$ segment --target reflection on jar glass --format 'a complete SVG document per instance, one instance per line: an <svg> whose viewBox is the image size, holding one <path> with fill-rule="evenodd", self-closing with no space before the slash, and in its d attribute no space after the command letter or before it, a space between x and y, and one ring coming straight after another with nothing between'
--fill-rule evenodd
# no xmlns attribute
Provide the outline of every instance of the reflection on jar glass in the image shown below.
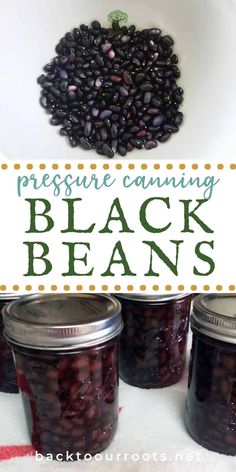
<svg viewBox="0 0 236 472"><path fill-rule="evenodd" d="M121 301L122 307L122 316L124 324L124 328L121 335L120 344L120 374L122 379L129 384L143 388L159 388L166 387L180 381L185 366L186 348L189 320L189 315L191 299L190 295L184 294L164 296L159 296L135 294L120 294L116 297Z"/></svg>
<svg viewBox="0 0 236 472"><path fill-rule="evenodd" d="M3 326L2 313L3 309L7 303L9 303L19 297L11 293L4 293L0 295L0 392L9 393L18 393L18 389L15 369L14 362L11 349L6 340L4 336L3 331L4 327Z"/></svg>
<svg viewBox="0 0 236 472"><path fill-rule="evenodd" d="M193 339L191 352L186 413L187 427L192 437L201 445L210 450L229 455L236 455L236 296L232 294L212 294L208 295L200 295L194 300L191 322L193 333Z"/></svg>
<svg viewBox="0 0 236 472"><path fill-rule="evenodd" d="M83 458L85 454L95 454L105 449L114 437L118 421L118 384L119 380L118 357L118 339L122 326L119 302L107 295L68 294L66 295L42 295L25 297L9 306L4 313L4 319L6 334L14 351L19 386L21 391L32 444L37 451L45 455L50 454L55 458L60 453L65 461L67 453L72 454L74 459ZM18 331L14 329L18 322Z"/></svg>

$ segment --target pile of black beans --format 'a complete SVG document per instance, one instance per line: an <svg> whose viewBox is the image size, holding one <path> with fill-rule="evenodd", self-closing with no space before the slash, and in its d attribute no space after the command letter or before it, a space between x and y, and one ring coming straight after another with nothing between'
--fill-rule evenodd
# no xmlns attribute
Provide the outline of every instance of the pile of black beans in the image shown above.
<svg viewBox="0 0 236 472"><path fill-rule="evenodd" d="M53 458L60 453L65 461L67 452L76 460L78 451L82 459L86 453L93 455L105 449L110 443L114 436L118 421L118 383L119 379L118 362L118 343L116 339L95 348L88 348L74 354L53 353L49 351L34 351L15 347L15 355L18 381L22 396L32 444L37 451L45 455L52 454Z"/></svg>
<svg viewBox="0 0 236 472"><path fill-rule="evenodd" d="M189 432L196 441L204 447L223 454L235 455L236 451L236 346L221 342L208 337L194 333L191 353L189 382L187 400L187 424Z"/></svg>
<svg viewBox="0 0 236 472"><path fill-rule="evenodd" d="M81 146L84 150L95 149L98 154L110 158L117 152L122 156L135 149L152 149L167 141L173 133L177 133L183 120L183 114L178 110L183 100L183 89L176 84L180 74L177 55L173 51L174 40L168 35L162 35L161 30L156 28L137 30L135 26L121 27L119 35L114 28L103 28L98 21L93 21L91 26L83 25L66 34L59 42L56 47L57 56L44 67L44 73L37 79L42 88L40 102L43 108L52 116L50 121L52 125L61 126L60 135L68 137L71 147Z"/></svg>

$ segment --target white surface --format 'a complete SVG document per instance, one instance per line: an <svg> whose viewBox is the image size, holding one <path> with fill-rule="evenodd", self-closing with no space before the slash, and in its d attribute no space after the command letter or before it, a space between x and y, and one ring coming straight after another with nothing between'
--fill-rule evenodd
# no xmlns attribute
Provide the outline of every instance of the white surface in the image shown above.
<svg viewBox="0 0 236 472"><path fill-rule="evenodd" d="M118 431L112 444L104 453L113 454L113 462L107 461L96 462L93 458L91 462L82 461L73 463L62 463L54 461L49 462L45 460L38 462L32 457L2 461L0 465L0 472L61 472L81 470L81 472L110 472L112 467L113 472L123 471L128 472L213 472L235 472L235 458L208 451L193 441L185 429L184 416L187 379L187 369L181 382L171 387L164 389L144 390L129 386L120 381L120 406L124 408L120 414ZM19 395L0 394L0 445L24 445L29 444ZM116 454L125 454L125 453L142 455L145 453L160 459L158 461L152 460L146 462L141 459L137 461L120 459L116 461ZM166 459L160 461L161 457Z"/></svg>
<svg viewBox="0 0 236 472"><path fill-rule="evenodd" d="M79 149L70 148L66 140L58 136L57 129L48 125L48 117L38 104L39 90L36 79L41 72L41 68L55 55L54 46L65 33L81 23L97 18L105 24L107 13L114 9L122 9L129 14L129 22L143 27L156 26L173 35L176 41L176 49L181 59L180 67L183 74L181 82L185 91L185 101L184 105L185 123L179 134L173 137L171 141L149 152L132 152L131 158L171 158L214 159L235 158L236 146L235 132L236 112L236 89L235 85L236 67L235 47L236 43L236 0L135 0L118 0L110 2L103 0L27 0L1 0L0 33L0 59L1 63L0 86L0 158L47 159L73 158L78 159L99 157L93 152L87 153Z"/></svg>

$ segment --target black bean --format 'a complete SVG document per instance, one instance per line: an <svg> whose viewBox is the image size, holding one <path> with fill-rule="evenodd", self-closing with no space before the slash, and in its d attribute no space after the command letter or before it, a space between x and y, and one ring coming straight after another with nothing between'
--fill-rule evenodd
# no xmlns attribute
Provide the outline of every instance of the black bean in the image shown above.
<svg viewBox="0 0 236 472"><path fill-rule="evenodd" d="M157 46L154 42L153 40L149 40L148 43L150 49L155 52L157 51Z"/></svg>
<svg viewBox="0 0 236 472"><path fill-rule="evenodd" d="M140 59L139 61L137 58L133 58L133 61L132 61L134 65L137 65L135 66L140 67L141 65Z"/></svg>
<svg viewBox="0 0 236 472"><path fill-rule="evenodd" d="M75 92L73 91L69 91L68 94L68 98L70 102L72 102L76 100L77 98L77 96Z"/></svg>
<svg viewBox="0 0 236 472"><path fill-rule="evenodd" d="M162 37L162 42L164 45L169 47L173 45L174 43L173 39L168 35Z"/></svg>
<svg viewBox="0 0 236 472"><path fill-rule="evenodd" d="M48 100L46 95L42 95L40 98L40 104L43 106L41 107L47 108L48 106Z"/></svg>
<svg viewBox="0 0 236 472"><path fill-rule="evenodd" d="M58 116L53 116L50 121L51 124L56 126L62 123L60 122L62 121L60 117Z"/></svg>
<svg viewBox="0 0 236 472"><path fill-rule="evenodd" d="M114 113L111 117L111 121L115 122L115 124L118 120L119 122L120 117L121 116L116 113Z"/></svg>
<svg viewBox="0 0 236 472"><path fill-rule="evenodd" d="M175 78L179 78L181 74L179 68L176 66L174 66L173 69L173 71Z"/></svg>
<svg viewBox="0 0 236 472"><path fill-rule="evenodd" d="M107 143L104 143L102 147L102 149L105 155L109 158L113 158L114 156L114 151L112 150L112 146L111 148Z"/></svg>
<svg viewBox="0 0 236 472"><path fill-rule="evenodd" d="M41 74L38 78L37 80L38 84L42 85L45 81L45 75L43 74Z"/></svg>
<svg viewBox="0 0 236 472"><path fill-rule="evenodd" d="M144 102L145 104L149 104L152 98L152 96L151 92L145 92L144 97Z"/></svg>
<svg viewBox="0 0 236 472"><path fill-rule="evenodd" d="M82 110L83 111L86 113L89 112L89 107L85 104L81 104L80 107Z"/></svg>
<svg viewBox="0 0 236 472"><path fill-rule="evenodd" d="M122 79L121 78L120 76L116 75L111 75L111 81L116 83L120 83Z"/></svg>
<svg viewBox="0 0 236 472"><path fill-rule="evenodd" d="M67 136L68 134L68 130L65 128L61 128L60 131L60 135L63 136Z"/></svg>
<svg viewBox="0 0 236 472"><path fill-rule="evenodd" d="M112 98L112 102L115 104L119 99L119 94L117 93L115 93Z"/></svg>
<svg viewBox="0 0 236 472"><path fill-rule="evenodd" d="M88 141L89 140L83 137L80 138L80 143L83 149L86 150L90 150L92 148L91 143Z"/></svg>
<svg viewBox="0 0 236 472"><path fill-rule="evenodd" d="M117 121L120 119L116 117L120 116L118 115L111 115L111 119L107 118L106 118L104 122L107 128L110 128L111 126L111 122L113 121Z"/></svg>
<svg viewBox="0 0 236 472"><path fill-rule="evenodd" d="M60 79L65 80L69 79L68 78L68 74L67 70L63 69L59 69L58 72L58 76L59 74Z"/></svg>
<svg viewBox="0 0 236 472"><path fill-rule="evenodd" d="M137 132L138 134L139 128L138 126L132 126L134 127L130 128L130 133L136 134Z"/></svg>
<svg viewBox="0 0 236 472"><path fill-rule="evenodd" d="M94 40L94 44L97 46L101 46L100 45L102 42L102 35L97 36Z"/></svg>
<svg viewBox="0 0 236 472"><path fill-rule="evenodd" d="M152 103L154 106L158 108L159 107L162 105L162 101L160 97L156 97L152 99Z"/></svg>
<svg viewBox="0 0 236 472"><path fill-rule="evenodd" d="M128 96L129 95L129 91L124 87L122 87L124 86L120 87L119 92L120 90L120 94L124 97L124 96Z"/></svg>
<svg viewBox="0 0 236 472"><path fill-rule="evenodd" d="M176 124L170 123L166 123L163 125L163 129L165 132L172 133L178 132L179 128Z"/></svg>
<svg viewBox="0 0 236 472"><path fill-rule="evenodd" d="M147 110L148 114L153 115L158 115L160 112L159 108L155 108L153 107L151 108L150 108Z"/></svg>
<svg viewBox="0 0 236 472"><path fill-rule="evenodd" d="M166 142L170 137L171 135L171 133L166 132L166 133L159 137L159 141L162 143Z"/></svg>
<svg viewBox="0 0 236 472"><path fill-rule="evenodd" d="M118 134L118 130L117 125L113 124L111 127L110 132L112 138L115 139L116 139Z"/></svg>
<svg viewBox="0 0 236 472"><path fill-rule="evenodd" d="M178 56L175 54L173 54L171 58L171 63L176 65L177 63L178 65Z"/></svg>
<svg viewBox="0 0 236 472"><path fill-rule="evenodd" d="M132 152L134 148L134 147L129 141L127 144L127 150L128 152Z"/></svg>
<svg viewBox="0 0 236 472"><path fill-rule="evenodd" d="M99 21L95 20L91 23L92 27L92 28L97 29L101 29L101 25Z"/></svg>
<svg viewBox="0 0 236 472"><path fill-rule="evenodd" d="M78 118L75 114L71 113L69 115L69 120L73 123L79 123L79 119Z"/></svg>
<svg viewBox="0 0 236 472"><path fill-rule="evenodd" d="M175 124L179 126L182 122L183 120L183 113L179 112L178 111L177 115L176 115L174 120Z"/></svg>
<svg viewBox="0 0 236 472"><path fill-rule="evenodd" d="M67 111L61 109L57 109L56 114L56 115L60 117L64 117L67 116Z"/></svg>
<svg viewBox="0 0 236 472"><path fill-rule="evenodd" d="M143 73L138 73L135 78L135 81L137 84L143 81L144 79L145 81L146 75Z"/></svg>
<svg viewBox="0 0 236 472"><path fill-rule="evenodd" d="M131 85L133 84L133 80L131 75L128 71L124 71L123 76L123 81L124 81L126 85Z"/></svg>
<svg viewBox="0 0 236 472"><path fill-rule="evenodd" d="M153 119L153 126L156 127L157 127L163 124L166 120L165 116L161 114L161 115L158 116Z"/></svg>
<svg viewBox="0 0 236 472"><path fill-rule="evenodd" d="M84 129L84 134L86 138L87 136L87 139L90 135L92 131L92 125L91 121L87 121L85 126Z"/></svg>
<svg viewBox="0 0 236 472"><path fill-rule="evenodd" d="M112 115L112 111L107 109L108 110L104 110L100 112L100 116L99 114L101 120L108 118Z"/></svg>
<svg viewBox="0 0 236 472"><path fill-rule="evenodd" d="M126 109L130 108L131 104L132 104L133 100L132 98L128 98L124 104L124 109Z"/></svg>
<svg viewBox="0 0 236 472"><path fill-rule="evenodd" d="M108 136L107 130L105 128L101 128L100 133L100 134L102 141L106 141Z"/></svg>
<svg viewBox="0 0 236 472"><path fill-rule="evenodd" d="M71 146L72 147L76 147L78 143L76 137L74 136L69 136L69 142Z"/></svg>
<svg viewBox="0 0 236 472"><path fill-rule="evenodd" d="M138 148L139 149L141 149L142 148L144 143L143 140L137 138L134 138L130 139L131 144Z"/></svg>
<svg viewBox="0 0 236 472"><path fill-rule="evenodd" d="M174 97L175 101L179 103L180 105L183 101L183 96L180 94L176 94L178 93L174 94Z"/></svg>
<svg viewBox="0 0 236 472"><path fill-rule="evenodd" d="M122 137L122 141L127 142L125 141L129 141L133 136L132 133L124 133Z"/></svg>
<svg viewBox="0 0 236 472"><path fill-rule="evenodd" d="M125 155L126 157L127 152L127 148L123 145L119 145L118 147L118 151L120 155L124 157Z"/></svg>
<svg viewBox="0 0 236 472"><path fill-rule="evenodd" d="M62 92L66 92L68 87L68 81L64 80L63 79L60 83L60 85L59 85Z"/></svg>
<svg viewBox="0 0 236 472"><path fill-rule="evenodd" d="M145 145L145 149L150 150L156 147L157 147L158 144L157 141L153 140L149 140L151 141L147 141Z"/></svg>
<svg viewBox="0 0 236 472"><path fill-rule="evenodd" d="M150 83L147 82L139 86L140 90L147 92L145 91L152 91L153 89L153 85Z"/></svg>
<svg viewBox="0 0 236 472"><path fill-rule="evenodd" d="M110 105L109 108L112 112L119 113L121 112L121 107L114 105Z"/></svg>

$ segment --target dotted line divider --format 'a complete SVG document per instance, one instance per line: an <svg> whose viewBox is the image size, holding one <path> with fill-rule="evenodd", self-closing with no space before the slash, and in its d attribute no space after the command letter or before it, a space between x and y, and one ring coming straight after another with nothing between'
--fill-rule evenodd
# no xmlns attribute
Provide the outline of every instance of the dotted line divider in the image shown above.
<svg viewBox="0 0 236 472"><path fill-rule="evenodd" d="M57 170L62 169L69 170L73 169L80 170L87 169L88 167L92 170L101 169L107 170L111 169L120 170L124 169L127 170L145 170L149 169L158 170L164 169L171 170L223 170L231 169L229 170L236 170L236 163L225 164L221 163L208 164L208 163L203 164L191 163L193 164L187 163L173 163L175 164L162 162L153 164L149 163L141 163L135 164L131 163L127 164L122 164L118 163L113 166L107 163L102 164L90 163L92 164L72 163L74 164L68 163L64 164L60 163L44 164L46 163L28 163L24 164L14 163L0 163L0 170L4 171L13 169L16 170L24 169L29 170Z"/></svg>
<svg viewBox="0 0 236 472"><path fill-rule="evenodd" d="M54 292L84 292L82 291L91 292L132 292L136 293L141 292L145 292L150 293L151 290L156 293L160 292L181 292L185 293L194 292L224 292L222 291L236 292L236 285L208 285L182 285L180 284L176 286L170 285L164 285L162 286L154 285L150 288L145 285L126 285L128 286L120 285L92 285L87 286L79 285L71 286L73 285L67 285L59 286L55 284L49 286L41 285L34 286L28 284L23 286L15 285L10 286L4 285L0 285L0 293L15 293L30 292L34 293L39 292L47 292L45 293Z"/></svg>

